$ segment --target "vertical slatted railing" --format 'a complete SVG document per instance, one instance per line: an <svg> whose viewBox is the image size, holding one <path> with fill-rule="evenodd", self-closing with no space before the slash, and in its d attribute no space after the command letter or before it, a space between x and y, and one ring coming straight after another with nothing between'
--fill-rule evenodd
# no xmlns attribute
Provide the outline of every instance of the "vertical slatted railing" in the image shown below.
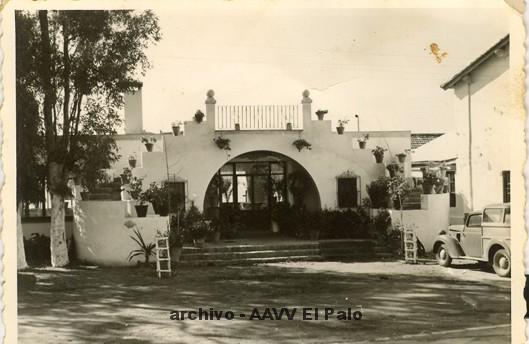
<svg viewBox="0 0 529 344"><path fill-rule="evenodd" d="M299 105L216 105L216 130L235 130L236 124L239 124L240 130L287 130L287 123L291 123L293 130L302 130L303 126L302 113Z"/></svg>

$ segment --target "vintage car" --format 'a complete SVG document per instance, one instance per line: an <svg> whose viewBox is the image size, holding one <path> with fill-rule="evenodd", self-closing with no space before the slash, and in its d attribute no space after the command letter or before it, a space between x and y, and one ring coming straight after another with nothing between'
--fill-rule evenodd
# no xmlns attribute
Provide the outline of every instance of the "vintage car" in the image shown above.
<svg viewBox="0 0 529 344"><path fill-rule="evenodd" d="M506 277L510 275L511 266L510 261L510 204L495 204L485 207L482 211L470 213L466 219L464 225L456 226L450 226L448 230L442 231L436 239L434 245L434 250L438 263L442 266L450 266L453 258L462 259L470 259L490 264L498 276Z"/></svg>

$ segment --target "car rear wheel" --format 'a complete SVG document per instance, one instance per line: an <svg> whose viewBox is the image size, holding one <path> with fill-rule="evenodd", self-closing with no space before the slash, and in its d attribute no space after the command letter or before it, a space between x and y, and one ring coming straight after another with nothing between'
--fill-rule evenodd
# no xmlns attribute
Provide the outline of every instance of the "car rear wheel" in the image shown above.
<svg viewBox="0 0 529 344"><path fill-rule="evenodd" d="M502 277L506 277L510 276L511 265L510 264L510 257L506 250L504 249L498 249L500 250L496 251L493 257L492 265L494 270L496 274Z"/></svg>
<svg viewBox="0 0 529 344"><path fill-rule="evenodd" d="M436 258L439 265L446 267L450 266L452 259L449 255L448 251L446 248L445 244L441 244L436 252Z"/></svg>

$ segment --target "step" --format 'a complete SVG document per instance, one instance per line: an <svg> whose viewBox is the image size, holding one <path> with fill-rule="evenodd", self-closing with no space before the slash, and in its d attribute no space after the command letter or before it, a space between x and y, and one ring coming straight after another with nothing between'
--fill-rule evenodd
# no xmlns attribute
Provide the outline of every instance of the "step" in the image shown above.
<svg viewBox="0 0 529 344"><path fill-rule="evenodd" d="M191 247L184 247L182 251L183 255L189 254L200 253L227 252L237 252L260 251L268 251L272 250L281 251L285 250L308 249L319 249L319 245L318 242L310 242L308 243L278 244L245 244L241 245L236 244L227 246L207 246L203 248Z"/></svg>
<svg viewBox="0 0 529 344"><path fill-rule="evenodd" d="M254 251L232 252L212 252L204 253L182 254L181 260L186 261L211 260L221 260L238 259L261 258L296 256L303 256L320 255L320 249L293 249L291 250L260 250Z"/></svg>
<svg viewBox="0 0 529 344"><path fill-rule="evenodd" d="M216 266L239 265L251 265L258 264L279 262L300 261L318 261L322 260L322 257L318 255L311 255L307 256L285 256L279 257L257 258L236 259L218 260L210 260L188 261L182 261L177 264L182 266Z"/></svg>

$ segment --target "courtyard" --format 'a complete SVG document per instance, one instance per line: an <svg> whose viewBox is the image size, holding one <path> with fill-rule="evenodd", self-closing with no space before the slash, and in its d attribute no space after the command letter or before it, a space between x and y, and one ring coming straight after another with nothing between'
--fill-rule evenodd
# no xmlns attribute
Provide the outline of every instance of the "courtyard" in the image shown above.
<svg viewBox="0 0 529 344"><path fill-rule="evenodd" d="M70 269L33 269L21 273L36 276L36 284L19 283L18 306L19 343L31 343L38 337L40 343L255 343L340 343L363 342L411 343L416 342L457 343L510 343L510 279L500 278L492 272L480 269L477 264L456 260L454 268L443 268L432 263L409 265L394 261L353 263L339 262L295 262L248 266L178 268L175 277L158 280L153 271L140 268L107 268L85 267ZM292 320L239 320L239 313L251 314L253 308L298 308L318 308L321 315L325 307L333 307L336 311L349 309L358 310L360 305L363 313L362 320L303 320L298 315ZM231 310L238 316L233 320L169 320L170 312L174 310L198 310L199 307L225 311Z"/></svg>

